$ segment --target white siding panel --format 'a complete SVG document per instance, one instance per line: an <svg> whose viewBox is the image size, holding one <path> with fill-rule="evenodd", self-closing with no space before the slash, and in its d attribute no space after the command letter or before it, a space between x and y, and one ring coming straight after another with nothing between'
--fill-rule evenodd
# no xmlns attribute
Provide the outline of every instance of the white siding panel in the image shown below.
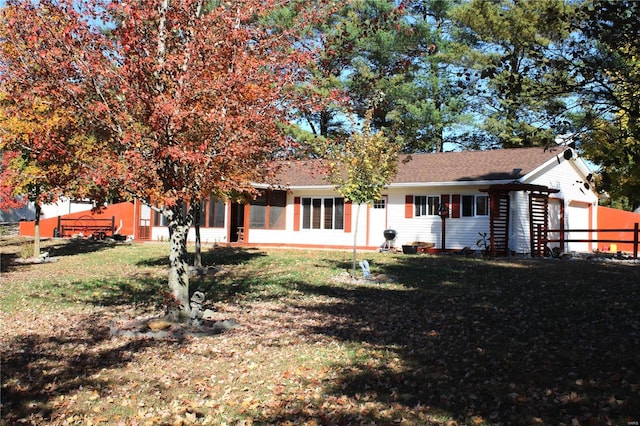
<svg viewBox="0 0 640 426"><path fill-rule="evenodd" d="M169 235L168 228L166 227L152 227L151 230L151 240L154 241L168 240L169 239Z"/></svg>
<svg viewBox="0 0 640 426"><path fill-rule="evenodd" d="M460 249L466 247L470 247L473 251L482 249L475 244L481 237L480 233L489 233L489 217L465 217L463 218L454 218L446 219L446 249Z"/></svg>
<svg viewBox="0 0 640 426"><path fill-rule="evenodd" d="M509 235L509 249L518 254L530 254L531 249L530 238L529 202L529 194L525 191L515 191L510 193L510 204L511 208L510 212Z"/></svg>
<svg viewBox="0 0 640 426"><path fill-rule="evenodd" d="M562 205L562 200L555 198L550 197L549 204L549 229L561 229L562 225L561 219L562 219L561 209ZM560 232L556 232L548 235L549 239L560 239ZM561 243L557 242L547 244L550 248L559 247Z"/></svg>
<svg viewBox="0 0 640 426"><path fill-rule="evenodd" d="M88 212L93 208L93 203L89 202L73 201L67 198L63 197L55 203L49 204L45 204L41 206L41 218L51 218L65 215L73 213L84 212L84 211ZM30 202L30 207L34 204Z"/></svg>
<svg viewBox="0 0 640 426"><path fill-rule="evenodd" d="M593 207L597 205L597 195L593 192L589 182L589 189L585 185L585 178L578 163L579 160L569 159L571 160L561 160L560 164L554 163L553 167L531 180L531 183L544 185L561 191L550 196L553 208L550 209L550 227L557 230L560 226L560 206L562 202L564 209L564 228L569 230L574 229L594 229L597 225L597 210ZM591 250L589 243L567 243L564 250L582 252ZM568 233L567 238L585 239L589 237L588 233ZM551 238L558 238L556 234ZM588 221L591 215L592 222ZM595 239L595 233L591 236ZM551 244L552 247L559 244Z"/></svg>
<svg viewBox="0 0 640 426"><path fill-rule="evenodd" d="M204 244L227 243L227 230L224 228L200 228L201 242ZM169 237L168 227L164 226L165 227L152 227L151 232L151 241L159 241L161 240L166 241L170 238ZM195 231L193 227L189 232L188 237L188 242L195 242Z"/></svg>
<svg viewBox="0 0 640 426"><path fill-rule="evenodd" d="M560 164L556 165L541 175L532 179L529 183L547 186L554 189L559 189L560 193L552 195L556 198L563 198L566 203L572 202L597 203L597 195L584 187L584 178L573 160L563 160Z"/></svg>
<svg viewBox="0 0 640 426"><path fill-rule="evenodd" d="M416 241L439 244L440 238L440 223L441 219L437 216L430 216L405 218L405 199L406 195L428 195L425 190L416 189L416 191L410 194L396 191L389 195L389 203L388 220L389 228L398 231L396 247ZM429 195L439 195L430 190ZM381 236L383 243L384 238Z"/></svg>
<svg viewBox="0 0 640 426"><path fill-rule="evenodd" d="M203 244L226 243L227 241L227 232L225 228L201 228L200 231L201 241ZM195 230L191 229L189 235L189 241L195 241Z"/></svg>
<svg viewBox="0 0 640 426"><path fill-rule="evenodd" d="M480 192L466 190L461 192L461 188L435 190L430 187L429 191L418 188L409 192L396 192L389 195L389 205L388 218L389 228L394 229L398 232L398 236L396 246L416 241L432 243L439 249L441 245L442 227L442 219L438 216L432 216L405 218L405 195L439 195L443 193L473 195L478 195ZM479 232L489 232L489 216L483 217L446 218L445 243L447 249L460 249L467 247L478 249L476 243L480 237Z"/></svg>

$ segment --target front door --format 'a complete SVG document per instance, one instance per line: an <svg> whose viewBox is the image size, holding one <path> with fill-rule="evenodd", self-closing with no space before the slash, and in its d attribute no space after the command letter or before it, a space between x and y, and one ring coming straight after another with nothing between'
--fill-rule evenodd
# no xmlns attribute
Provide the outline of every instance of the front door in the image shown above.
<svg viewBox="0 0 640 426"><path fill-rule="evenodd" d="M140 207L139 218L137 231L137 238L143 240L147 240L151 237L150 233L151 227L151 208L146 204L142 204Z"/></svg>
<svg viewBox="0 0 640 426"><path fill-rule="evenodd" d="M372 246L381 247L384 245L385 239L383 233L388 228L387 217L387 207L388 197L385 195L378 200L374 201L372 207L370 205L368 219L369 219L368 228L367 245Z"/></svg>
<svg viewBox="0 0 640 426"><path fill-rule="evenodd" d="M244 226L244 213L245 205L236 203L232 203L230 208L229 233L229 242L244 242L245 240L246 230Z"/></svg>

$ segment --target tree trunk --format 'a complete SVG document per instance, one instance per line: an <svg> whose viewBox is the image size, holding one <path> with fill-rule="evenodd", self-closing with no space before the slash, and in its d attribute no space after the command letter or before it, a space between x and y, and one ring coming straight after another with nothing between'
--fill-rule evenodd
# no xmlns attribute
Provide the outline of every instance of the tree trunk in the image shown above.
<svg viewBox="0 0 640 426"><path fill-rule="evenodd" d="M34 227L34 249L33 254L34 258L40 257L40 244L41 240L40 235L40 225L41 207L39 202L36 197L36 201L34 201L35 212Z"/></svg>
<svg viewBox="0 0 640 426"><path fill-rule="evenodd" d="M201 222L202 206L202 202L197 202L193 204L192 211L195 233L195 249L194 262L193 266L198 269L202 269L201 244L200 226Z"/></svg>
<svg viewBox="0 0 640 426"><path fill-rule="evenodd" d="M352 279L356 279L356 272L357 250L357 237L358 225L360 213L361 203L359 203L358 206L356 214L356 222L354 228L353 251Z"/></svg>
<svg viewBox="0 0 640 426"><path fill-rule="evenodd" d="M169 288L178 306L172 309L172 313L176 318L185 320L189 318L190 313L189 294L189 275L187 253L187 239L191 221L189 217L184 217L180 205L176 205L171 208L168 215L169 222L170 242L169 268L168 281Z"/></svg>

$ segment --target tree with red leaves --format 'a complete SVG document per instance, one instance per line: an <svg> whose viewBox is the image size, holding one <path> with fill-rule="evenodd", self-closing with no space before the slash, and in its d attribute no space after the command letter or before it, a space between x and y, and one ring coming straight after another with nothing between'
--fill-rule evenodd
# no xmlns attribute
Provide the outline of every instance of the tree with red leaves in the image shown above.
<svg viewBox="0 0 640 426"><path fill-rule="evenodd" d="M5 116L24 117L29 114L63 117L65 126L48 125L44 132L27 139L17 128L3 127L3 150L30 154L35 162L59 150L74 161L74 179L59 188L101 201L116 190L125 195L152 201L167 219L170 233L169 286L173 295L182 306L179 315L189 316L189 284L186 253L187 234L194 216L189 208L211 194L222 197L230 193L252 193L251 182L267 182L276 173L276 159L284 157L293 147L282 131L295 109L295 86L305 79L307 66L313 61L313 55L300 49L301 32L322 14L323 4L272 0L246 0L239 2L192 0L115 1L107 0L45 0L39 1L9 0L3 9L0 24L0 85L7 98L2 107ZM289 22L286 26L276 24L285 11ZM42 110L32 107L37 101L46 104Z"/></svg>

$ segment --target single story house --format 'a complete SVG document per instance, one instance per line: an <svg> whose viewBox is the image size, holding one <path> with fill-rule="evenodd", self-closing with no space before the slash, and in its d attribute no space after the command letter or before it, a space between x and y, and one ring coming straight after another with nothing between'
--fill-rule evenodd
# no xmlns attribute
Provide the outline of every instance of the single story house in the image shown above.
<svg viewBox="0 0 640 426"><path fill-rule="evenodd" d="M402 155L398 164L398 173L379 199L368 205L354 205L341 197L325 179L315 160L286 162L275 184L257 186L264 189L262 196L245 205L211 200L204 203L201 218L201 238L203 243L231 243L268 246L345 249L352 247L355 242L359 249L377 249L385 244L384 230L392 229L397 232L395 247L418 241L432 244L440 249L444 240L446 249L481 249L476 245L482 233L491 234L494 248L498 254L530 254L536 251L541 232L554 229L584 230L597 228L597 195L594 191L590 169L570 146L555 146L547 148L528 148ZM162 217L147 206L136 203L136 239L168 240L168 231ZM589 242L570 242L563 245L564 251L592 251L596 246ZM571 232L567 239L593 239L592 231ZM557 234L548 234L548 238L559 238Z"/></svg>

